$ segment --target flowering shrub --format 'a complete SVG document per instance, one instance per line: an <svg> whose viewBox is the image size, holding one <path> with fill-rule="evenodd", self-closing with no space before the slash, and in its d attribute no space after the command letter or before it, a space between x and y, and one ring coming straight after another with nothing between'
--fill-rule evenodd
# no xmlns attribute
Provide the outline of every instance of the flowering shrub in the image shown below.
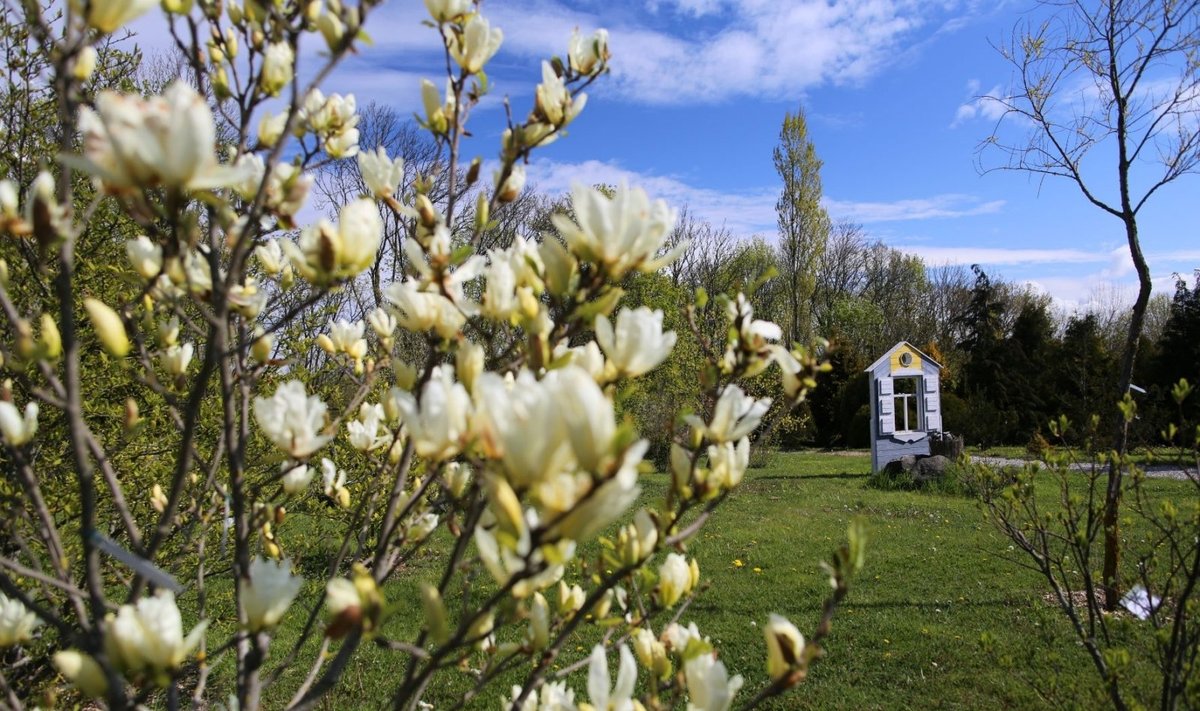
<svg viewBox="0 0 1200 711"><path fill-rule="evenodd" d="M751 438L772 402L747 395L737 382L774 368L788 406L801 402L821 366L803 349L784 346L778 325L757 319L745 294L723 295L728 327L723 344L704 339L707 409L678 418L666 498L636 511L648 442L616 413L622 384L658 368L684 334L663 330L663 312L623 305L623 279L669 265L687 246L663 247L676 213L638 188L573 189L573 217L555 215L555 234L522 237L483 250L490 212L522 192L530 152L559 138L586 105L585 88L607 71L606 32L570 37L566 57L545 62L533 109L504 131L491 186L480 184L481 163L459 156L467 115L488 88L483 69L504 38L467 0L425 0L451 69L444 83L423 82L423 124L441 152L437 174L417 174L382 147L361 147L355 100L315 86L359 42L374 3L163 2L190 76L149 97L94 87L98 43L152 6L142 1L68 3L60 21L30 4L23 26L45 62L61 120L54 171L0 184L4 230L21 259L0 264L5 384L0 410L9 541L0 555L0 643L23 664L52 665L75 692L112 708L209 702L210 658L233 656L232 708L259 708L266 688L285 683L272 659L309 665L303 679L281 693L291 708L311 708L334 687L366 640L405 659L393 687L374 692L413 708L439 675L470 673L475 683L465 702L504 674L523 678L504 699L513 709L729 708L743 685L694 623L684 627L672 617L700 588L700 570L685 546L745 475ZM765 627L764 659L771 681L746 706L795 686L817 654L849 575L862 563L862 534L855 530L828 568L834 591L808 645L795 625L775 615ZM341 205L337 221L296 226L317 170L354 159L367 192ZM439 573L420 580L421 630L408 640L390 639L383 629L397 609L384 584L418 555L435 557ZM340 532L324 578L296 563L290 511L317 517ZM585 625L604 630L587 660L586 690L551 673ZM114 240L96 221L101 210L120 226L119 263L85 261ZM308 619L292 649L273 649L273 636L287 618ZM314 82L302 86L295 70L313 41L323 47ZM596 575L578 575L579 546L600 540ZM401 249L387 252L384 216L405 228ZM370 304L342 298L364 280L376 286ZM228 613L208 601L224 580L234 601ZM36 687L3 682L14 706ZM125 401L116 419L107 403Z"/></svg>

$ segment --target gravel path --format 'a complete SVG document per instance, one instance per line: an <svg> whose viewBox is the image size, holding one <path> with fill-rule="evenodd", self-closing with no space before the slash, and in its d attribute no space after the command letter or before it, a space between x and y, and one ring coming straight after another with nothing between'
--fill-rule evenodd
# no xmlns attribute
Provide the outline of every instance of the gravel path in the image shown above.
<svg viewBox="0 0 1200 711"><path fill-rule="evenodd" d="M1157 478L1167 478L1181 480L1197 480L1198 476L1196 469L1186 468L1172 464L1154 464L1142 468L1147 476ZM989 465L1004 467L1008 466L1017 467L1025 466L1026 460L1000 457L990 457L972 456L970 461ZM1091 466L1084 463L1072 464L1073 469L1082 471Z"/></svg>

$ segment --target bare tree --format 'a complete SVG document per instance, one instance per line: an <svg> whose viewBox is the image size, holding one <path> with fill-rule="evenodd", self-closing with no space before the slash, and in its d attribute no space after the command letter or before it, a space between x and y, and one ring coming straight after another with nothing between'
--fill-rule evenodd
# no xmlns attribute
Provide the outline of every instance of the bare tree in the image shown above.
<svg viewBox="0 0 1200 711"><path fill-rule="evenodd" d="M1200 47L1200 0L1043 0L1042 4L1056 10L1048 21L1020 25L1000 51L1016 70L1016 85L999 101L1005 112L999 124L1029 129L1012 141L998 129L981 144L980 156L1000 155L999 165L979 164L985 170L1016 170L1073 181L1088 202L1121 221L1140 288L1131 313L1114 395L1123 399L1128 392L1151 291L1151 277L1140 240L1138 216L1145 204L1164 186L1198 169L1200 150L1200 64L1194 59ZM1103 577L1109 608L1117 604L1121 467L1115 463L1110 469L1106 497ZM1113 410L1113 447L1119 455L1127 450L1127 419Z"/></svg>

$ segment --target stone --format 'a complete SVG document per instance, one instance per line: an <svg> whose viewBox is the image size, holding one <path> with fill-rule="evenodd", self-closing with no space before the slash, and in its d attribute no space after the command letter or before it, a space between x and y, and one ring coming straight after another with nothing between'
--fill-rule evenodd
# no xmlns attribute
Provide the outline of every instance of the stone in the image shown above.
<svg viewBox="0 0 1200 711"><path fill-rule="evenodd" d="M944 476L947 469L952 463L950 459L942 455L933 455L935 456L923 457L917 461L913 472L913 476L916 481L921 483L940 479Z"/></svg>

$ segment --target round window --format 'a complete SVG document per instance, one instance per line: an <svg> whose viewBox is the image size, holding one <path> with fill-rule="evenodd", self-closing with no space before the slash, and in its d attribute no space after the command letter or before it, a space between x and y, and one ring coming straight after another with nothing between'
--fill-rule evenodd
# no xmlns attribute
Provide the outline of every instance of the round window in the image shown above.
<svg viewBox="0 0 1200 711"><path fill-rule="evenodd" d="M904 367L909 367L912 365L913 359L912 353L906 352L901 354L899 360L900 364Z"/></svg>

